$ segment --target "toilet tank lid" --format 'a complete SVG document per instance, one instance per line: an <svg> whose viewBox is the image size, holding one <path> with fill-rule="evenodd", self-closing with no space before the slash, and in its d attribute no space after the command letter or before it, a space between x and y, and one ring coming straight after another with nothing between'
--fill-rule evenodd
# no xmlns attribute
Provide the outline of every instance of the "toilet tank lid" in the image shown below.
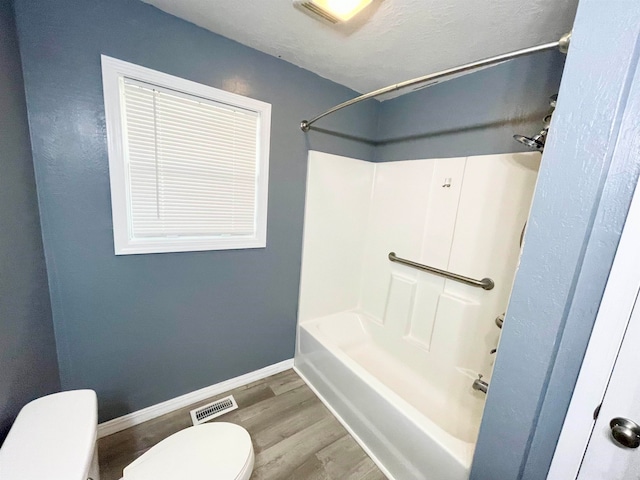
<svg viewBox="0 0 640 480"><path fill-rule="evenodd" d="M21 479L25 480L49 478L72 480L85 480L93 455L97 429L97 397L93 390L76 390L53 394L34 400L22 408L0 450L0 479L5 480Z"/></svg>

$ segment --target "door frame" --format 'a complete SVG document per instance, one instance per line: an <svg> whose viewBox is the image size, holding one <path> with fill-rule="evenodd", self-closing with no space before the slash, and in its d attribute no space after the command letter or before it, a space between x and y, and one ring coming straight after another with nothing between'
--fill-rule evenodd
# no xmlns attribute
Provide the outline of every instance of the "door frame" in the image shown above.
<svg viewBox="0 0 640 480"><path fill-rule="evenodd" d="M567 480L576 478L595 424L594 411L603 400L634 306L640 286L640 210L640 188L636 187L632 201L590 339L549 472L546 480Z"/></svg>

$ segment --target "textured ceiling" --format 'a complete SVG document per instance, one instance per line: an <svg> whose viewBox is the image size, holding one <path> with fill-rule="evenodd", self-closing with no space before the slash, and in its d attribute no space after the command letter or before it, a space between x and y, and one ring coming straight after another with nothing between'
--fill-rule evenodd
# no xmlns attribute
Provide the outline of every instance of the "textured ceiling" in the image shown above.
<svg viewBox="0 0 640 480"><path fill-rule="evenodd" d="M364 11L347 24L332 26L318 21L292 6L292 0L143 0L171 14L246 45L280 58L360 92L366 92L411 78L517 49L554 41L571 28L578 0L376 0Z"/></svg>

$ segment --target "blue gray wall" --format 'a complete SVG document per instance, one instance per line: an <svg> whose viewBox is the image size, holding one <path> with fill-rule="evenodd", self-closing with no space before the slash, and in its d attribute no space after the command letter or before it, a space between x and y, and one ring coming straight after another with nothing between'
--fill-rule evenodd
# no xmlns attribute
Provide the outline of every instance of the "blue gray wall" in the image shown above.
<svg viewBox="0 0 640 480"><path fill-rule="evenodd" d="M46 272L39 218L36 190L30 146L28 124L18 43L11 2L7 0L0 0L0 444L2 442L20 408L32 399L56 391L60 388Z"/></svg>
<svg viewBox="0 0 640 480"><path fill-rule="evenodd" d="M101 421L294 357L307 150L312 148L359 158L371 158L371 146L317 132L304 136L298 126L301 119L352 97L356 93L285 62L243 46L171 16L137 0L62 0L51 2L16 0L15 4L24 73L32 141L62 385L64 389L88 387L98 391ZM100 53L272 103L272 124L267 249L125 256L114 257L100 57ZM330 128L356 136L373 137L378 104L371 101L330 120Z"/></svg>
<svg viewBox="0 0 640 480"><path fill-rule="evenodd" d="M580 0L552 132L546 148L525 241L525 247L506 318L496 364L487 401L471 476L472 480L511 479L542 480L546 477L612 263L640 168L640 74L637 69L640 52L640 3L634 1Z"/></svg>
<svg viewBox="0 0 640 480"><path fill-rule="evenodd" d="M377 134L376 161L389 161L422 158L438 158L526 151L526 147L514 141L511 137L516 133L530 136L539 132L543 126L542 120L549 110L549 97L558 92L565 56L557 51L549 51L521 58L381 103Z"/></svg>

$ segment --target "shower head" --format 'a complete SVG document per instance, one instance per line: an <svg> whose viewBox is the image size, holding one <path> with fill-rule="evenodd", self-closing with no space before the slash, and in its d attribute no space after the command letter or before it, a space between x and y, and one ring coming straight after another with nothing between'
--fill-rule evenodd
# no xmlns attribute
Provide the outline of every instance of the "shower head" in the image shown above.
<svg viewBox="0 0 640 480"><path fill-rule="evenodd" d="M521 143L530 148L540 151L544 149L548 128L545 128L538 134L532 137L532 138L521 135L514 135L513 138L517 141Z"/></svg>
<svg viewBox="0 0 640 480"><path fill-rule="evenodd" d="M553 113L556 107L557 101L557 94L550 97L550 104L551 110L543 119L544 128L536 135L532 137L528 137L521 135L513 135L514 140L515 140L534 150L543 151L550 125ZM570 35L566 38L570 38Z"/></svg>
<svg viewBox="0 0 640 480"><path fill-rule="evenodd" d="M521 135L514 135L513 138L517 141L521 143L530 148L538 150L542 150L544 146L542 143L537 141L532 138Z"/></svg>

